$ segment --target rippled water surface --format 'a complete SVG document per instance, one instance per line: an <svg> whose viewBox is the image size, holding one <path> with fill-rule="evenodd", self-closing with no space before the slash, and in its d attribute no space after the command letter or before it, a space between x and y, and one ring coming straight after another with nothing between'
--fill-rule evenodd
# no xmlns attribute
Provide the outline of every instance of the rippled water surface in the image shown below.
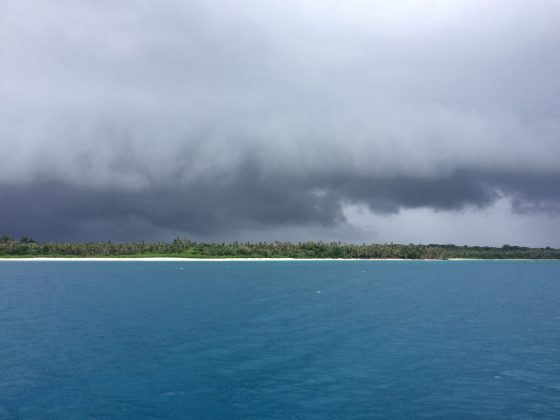
<svg viewBox="0 0 560 420"><path fill-rule="evenodd" d="M0 418L141 418L148 417L203 418L318 418L473 417L560 418L560 262L511 261L429 262L330 261L318 262L9 262L0 262Z"/></svg>

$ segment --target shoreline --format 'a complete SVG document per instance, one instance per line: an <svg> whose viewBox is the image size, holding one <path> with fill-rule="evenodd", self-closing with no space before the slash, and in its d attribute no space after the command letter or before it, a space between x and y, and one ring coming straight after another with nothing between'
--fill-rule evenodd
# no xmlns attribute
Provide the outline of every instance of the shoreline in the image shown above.
<svg viewBox="0 0 560 420"><path fill-rule="evenodd" d="M31 261L44 262L54 261L69 262L73 261L82 262L115 262L119 261L126 262L133 262L137 261L146 262L242 262L262 262L277 261L281 262L292 261L412 261L442 261L440 262L449 261L553 261L558 259L524 259L520 258L505 259L463 258L433 259L418 259L396 258L293 258L200 258L178 257L80 257L23 257L5 258L1 257L0 261L23 261L27 262Z"/></svg>
<svg viewBox="0 0 560 420"><path fill-rule="evenodd" d="M232 261L233 262L252 262L285 261L442 261L444 260L414 259L392 259L388 258L382 259L335 258L291 258L287 257L277 258L200 258L178 257L88 257L17 257L13 258L0 258L0 261L91 261L104 261L108 262L115 261L132 262L136 261L153 262L224 262Z"/></svg>

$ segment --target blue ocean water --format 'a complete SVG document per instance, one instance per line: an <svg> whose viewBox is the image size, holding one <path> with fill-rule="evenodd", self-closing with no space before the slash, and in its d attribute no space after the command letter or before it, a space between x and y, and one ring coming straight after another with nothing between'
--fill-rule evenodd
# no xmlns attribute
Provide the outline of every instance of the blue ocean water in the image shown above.
<svg viewBox="0 0 560 420"><path fill-rule="evenodd" d="M560 262L510 261L377 262L373 261L213 262L8 262L0 262L0 418L99 418L334 419L437 417L442 418L560 418Z"/></svg>

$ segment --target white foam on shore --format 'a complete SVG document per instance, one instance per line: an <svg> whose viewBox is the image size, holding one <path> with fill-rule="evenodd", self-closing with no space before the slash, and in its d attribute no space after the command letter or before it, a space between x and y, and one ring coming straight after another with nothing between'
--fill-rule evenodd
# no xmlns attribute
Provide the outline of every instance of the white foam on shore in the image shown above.
<svg viewBox="0 0 560 420"><path fill-rule="evenodd" d="M346 258L283 258L210 258L154 257L142 257L134 258L126 257L122 258L114 257L79 257L75 258L63 257L18 257L14 258L0 258L0 261L89 261L115 261L132 262L136 261L159 262L212 262L219 262L238 261L247 262L270 261L438 261L436 260L424 260L400 259L396 258L392 259L368 259Z"/></svg>
<svg viewBox="0 0 560 420"><path fill-rule="evenodd" d="M393 258L295 258L200 258L178 257L125 257L121 258L115 257L78 257L74 258L70 257L16 257L12 258L0 258L0 261L62 261L69 262L73 261L90 262L118 262L116 261L129 262L141 261L148 262L241 262L286 261L433 261L524 261L553 261L550 259L494 259L472 258L450 258L446 260L434 259L415 259Z"/></svg>

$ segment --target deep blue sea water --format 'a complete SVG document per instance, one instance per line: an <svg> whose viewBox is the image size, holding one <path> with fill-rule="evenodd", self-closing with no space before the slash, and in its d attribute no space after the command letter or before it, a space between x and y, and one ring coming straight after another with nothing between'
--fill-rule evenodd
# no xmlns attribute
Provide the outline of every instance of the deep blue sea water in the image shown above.
<svg viewBox="0 0 560 420"><path fill-rule="evenodd" d="M432 417L447 418L560 418L560 262L515 261L379 262L372 261L212 262L36 262L0 262L0 418L76 418L351 419Z"/></svg>

